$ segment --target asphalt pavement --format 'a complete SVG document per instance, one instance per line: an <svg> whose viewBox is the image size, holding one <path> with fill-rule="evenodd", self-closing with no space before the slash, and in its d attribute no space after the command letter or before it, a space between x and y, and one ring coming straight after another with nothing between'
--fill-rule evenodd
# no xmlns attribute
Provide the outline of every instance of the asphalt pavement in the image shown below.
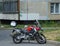
<svg viewBox="0 0 60 46"><path fill-rule="evenodd" d="M46 44L39 44L35 41L30 41L30 42L29 44L27 40L24 40L22 43L18 44L13 43L12 38L10 36L10 32L11 34L12 30L2 30L4 29L0 30L0 46L60 46L60 43L56 42L49 41L48 40Z"/></svg>

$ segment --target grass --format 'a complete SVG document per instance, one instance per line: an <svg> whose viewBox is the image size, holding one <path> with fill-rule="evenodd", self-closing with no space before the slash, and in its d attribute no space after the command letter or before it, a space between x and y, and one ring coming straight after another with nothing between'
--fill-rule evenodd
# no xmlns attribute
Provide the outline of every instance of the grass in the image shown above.
<svg viewBox="0 0 60 46"><path fill-rule="evenodd" d="M58 37L57 36L56 41L60 41L60 37Z"/></svg>
<svg viewBox="0 0 60 46"><path fill-rule="evenodd" d="M45 29L44 34L48 40L60 41L60 30L46 30Z"/></svg>
<svg viewBox="0 0 60 46"><path fill-rule="evenodd" d="M1 28L14 28L12 26L7 24L2 24L4 25L0 25ZM16 28L23 28L25 26L23 25L17 25Z"/></svg>
<svg viewBox="0 0 60 46"><path fill-rule="evenodd" d="M11 28L11 26L7 24L4 24L0 25L1 28Z"/></svg>
<svg viewBox="0 0 60 46"><path fill-rule="evenodd" d="M15 27L19 28L23 28L25 26L23 25L18 25Z"/></svg>
<svg viewBox="0 0 60 46"><path fill-rule="evenodd" d="M60 21L54 20L39 20L39 21L43 28L44 27L60 27Z"/></svg>

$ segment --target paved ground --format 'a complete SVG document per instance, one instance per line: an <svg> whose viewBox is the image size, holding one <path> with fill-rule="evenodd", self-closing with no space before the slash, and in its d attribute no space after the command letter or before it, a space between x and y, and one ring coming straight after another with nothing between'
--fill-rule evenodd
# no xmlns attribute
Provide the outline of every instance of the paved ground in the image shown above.
<svg viewBox="0 0 60 46"><path fill-rule="evenodd" d="M20 44L14 44L11 37L8 35L10 34L12 30L0 30L0 46L60 46L60 44L58 43L52 43L49 41L45 44L39 44L35 41L31 41L29 44L27 41L25 41Z"/></svg>

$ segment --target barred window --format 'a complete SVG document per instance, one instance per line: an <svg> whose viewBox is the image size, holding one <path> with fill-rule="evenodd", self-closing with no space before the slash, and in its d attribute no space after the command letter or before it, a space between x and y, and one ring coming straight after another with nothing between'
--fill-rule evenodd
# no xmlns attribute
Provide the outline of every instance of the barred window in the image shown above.
<svg viewBox="0 0 60 46"><path fill-rule="evenodd" d="M4 3L0 2L0 14L3 10L3 4Z"/></svg>
<svg viewBox="0 0 60 46"><path fill-rule="evenodd" d="M17 2L18 1L4 1L3 4L3 13L18 13Z"/></svg>
<svg viewBox="0 0 60 46"><path fill-rule="evenodd" d="M60 3L51 3L50 9L51 8L50 12L54 14L60 14Z"/></svg>

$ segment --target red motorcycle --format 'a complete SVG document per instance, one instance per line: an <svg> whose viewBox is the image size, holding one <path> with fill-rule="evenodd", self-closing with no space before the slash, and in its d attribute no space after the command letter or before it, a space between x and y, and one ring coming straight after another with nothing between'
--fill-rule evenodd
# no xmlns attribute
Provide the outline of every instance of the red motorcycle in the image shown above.
<svg viewBox="0 0 60 46"><path fill-rule="evenodd" d="M17 28L13 29L12 34L11 32L12 39L13 37L13 42L17 44L21 43L23 40L28 40L30 43L30 40L34 39L35 40L40 44L42 44L46 43L46 37L41 33L38 32L42 30L38 21L36 19L35 25L31 25L29 26L25 25L24 29L19 29Z"/></svg>

